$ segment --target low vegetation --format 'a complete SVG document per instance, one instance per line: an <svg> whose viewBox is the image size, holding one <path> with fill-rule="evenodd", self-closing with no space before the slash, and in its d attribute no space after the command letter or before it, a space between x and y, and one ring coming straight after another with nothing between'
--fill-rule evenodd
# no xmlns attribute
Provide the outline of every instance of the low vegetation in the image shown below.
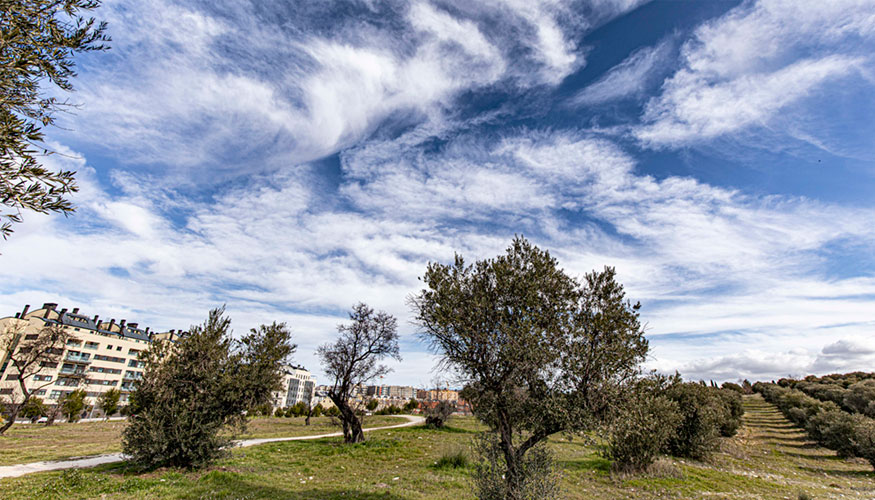
<svg viewBox="0 0 875 500"><path fill-rule="evenodd" d="M198 471L160 469L142 474L119 464L84 470L35 474L18 478L0 480L4 500L85 498L126 499L223 499L382 500L470 500L474 498L470 485L476 466L472 441L485 427L472 417L453 417L447 428L434 430L418 427L373 432L365 443L347 445L339 438L300 442L273 443L234 451L231 456ZM601 441L594 435L569 439L559 433L545 443L553 458L561 498L569 500L747 498L770 500L843 498L849 500L861 500L875 497L875 475L864 461L838 458L834 452L814 445L775 408L756 395L745 397L744 425L732 438L719 438L720 446L706 461L662 458L646 473L627 474L611 471L611 462L600 455ZM262 421L301 423L302 419L253 419L250 429ZM469 458L466 465L452 458L457 450L466 450Z"/></svg>
<svg viewBox="0 0 875 500"><path fill-rule="evenodd" d="M31 425L17 425L8 431L4 438L0 440L0 466L51 460L59 460L91 455L121 452L121 435L126 423L117 419L105 422L61 423L48 427L41 424ZM339 424L330 417L311 418L311 426L306 426L303 418L289 418L259 417L249 419L245 432L234 436L226 433L226 437L240 439L286 437L335 433L340 431ZM365 416L363 424L364 428L379 427L397 424L401 421L398 417L384 416Z"/></svg>
<svg viewBox="0 0 875 500"><path fill-rule="evenodd" d="M845 411L832 401L823 401L807 395L801 391L790 388L791 384L781 385L769 383L758 383L753 386L765 399L779 408L787 418L807 431L810 438L825 447L836 451L840 457L858 457L866 459L875 469L875 421L861 413L853 413Z"/></svg>

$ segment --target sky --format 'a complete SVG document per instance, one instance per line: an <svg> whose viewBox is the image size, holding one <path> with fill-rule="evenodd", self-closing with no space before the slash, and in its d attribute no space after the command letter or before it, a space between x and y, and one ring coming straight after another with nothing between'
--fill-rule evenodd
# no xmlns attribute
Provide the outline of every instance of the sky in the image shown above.
<svg viewBox="0 0 875 500"><path fill-rule="evenodd" d="M27 214L8 241L0 242L0 311L4 316L49 302L166 331L202 322L210 308L225 304L236 333L272 321L287 321L299 346L294 358L324 380L314 351L336 336L336 327L359 300L398 316L403 360L382 383L426 386L443 377L418 335L406 298L419 290L427 262L451 262L456 252L470 261L497 256L518 233L550 252L572 277L613 265L631 300L639 302L651 349L645 368L719 381L872 370L875 351L875 0L664 1L620 0L223 1L107 0L95 15L108 21L112 50L78 57L74 113L61 115L49 135L49 167L75 169L80 187L72 217Z"/></svg>

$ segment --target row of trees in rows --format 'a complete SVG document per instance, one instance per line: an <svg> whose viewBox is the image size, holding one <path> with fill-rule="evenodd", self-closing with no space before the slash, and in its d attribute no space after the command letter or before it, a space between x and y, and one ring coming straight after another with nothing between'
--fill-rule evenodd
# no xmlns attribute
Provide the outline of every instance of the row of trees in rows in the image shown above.
<svg viewBox="0 0 875 500"><path fill-rule="evenodd" d="M810 376L802 380L786 379L779 379L778 385L799 390L810 396L820 400L832 402L844 410L851 413L858 413L875 418L875 373L854 372L847 374L835 374L822 377Z"/></svg>
<svg viewBox="0 0 875 500"><path fill-rule="evenodd" d="M729 388L720 388L700 382L684 382L677 373L673 378L656 375L639 380L630 386L616 412L606 427L610 430L606 456L612 460L615 469L626 471L643 470L652 464L660 454L699 459L704 458L717 449L721 438L733 436L741 425L744 411L740 392Z"/></svg>
<svg viewBox="0 0 875 500"><path fill-rule="evenodd" d="M810 396L799 390L772 383L757 382L754 386L755 391L761 393L765 400L777 406L788 419L807 431L810 438L823 446L836 451L840 457L859 457L868 460L875 468L875 420L860 413L850 413L841 409L837 404L831 401L824 401Z"/></svg>

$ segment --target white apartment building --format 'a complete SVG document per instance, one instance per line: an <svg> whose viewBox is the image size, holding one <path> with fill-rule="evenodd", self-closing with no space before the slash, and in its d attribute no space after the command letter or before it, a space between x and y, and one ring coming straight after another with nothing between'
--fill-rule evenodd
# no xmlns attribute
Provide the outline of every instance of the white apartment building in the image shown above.
<svg viewBox="0 0 875 500"><path fill-rule="evenodd" d="M315 394L316 380L311 373L302 367L289 365L284 370L283 385L283 389L274 393L274 408L283 408L293 406L299 402L309 406L312 400L314 407L317 403L314 399Z"/></svg>
<svg viewBox="0 0 875 500"><path fill-rule="evenodd" d="M159 340L175 340L182 332L173 330L164 333L150 332L150 328L140 329L138 324L121 320L100 321L98 316L90 317L80 314L79 308L58 310L56 303L45 303L42 308L30 311L28 306L14 316L0 319L0 338L13 338L12 354L19 348L19 342L37 338L46 326L60 326L72 335L60 355L60 362L50 365L43 365L37 374L28 380L28 387L48 405L56 405L61 396L80 388L86 390L89 405L102 393L113 388L121 390L120 405L125 405L136 381L143 376L144 363L137 359L138 354L149 347L151 342ZM10 352L0 352L0 401L17 402L22 399L16 376L17 372L10 360Z"/></svg>

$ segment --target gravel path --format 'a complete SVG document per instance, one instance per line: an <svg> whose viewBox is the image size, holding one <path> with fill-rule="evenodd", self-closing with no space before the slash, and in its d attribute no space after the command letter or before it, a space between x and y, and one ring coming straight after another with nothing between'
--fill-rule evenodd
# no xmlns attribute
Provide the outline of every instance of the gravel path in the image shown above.
<svg viewBox="0 0 875 500"><path fill-rule="evenodd" d="M75 468L86 468L109 463L121 462L125 459L121 453L114 453L60 461L47 461L7 466L0 466L0 478L16 477L32 473ZM268 443L288 441L321 439L322 438L342 436L342 432L335 432L326 434L306 436L270 438L262 438L248 439L234 442L234 447L246 447ZM363 429L365 432L413 426L424 422L424 417L402 415L408 421L401 424Z"/></svg>

